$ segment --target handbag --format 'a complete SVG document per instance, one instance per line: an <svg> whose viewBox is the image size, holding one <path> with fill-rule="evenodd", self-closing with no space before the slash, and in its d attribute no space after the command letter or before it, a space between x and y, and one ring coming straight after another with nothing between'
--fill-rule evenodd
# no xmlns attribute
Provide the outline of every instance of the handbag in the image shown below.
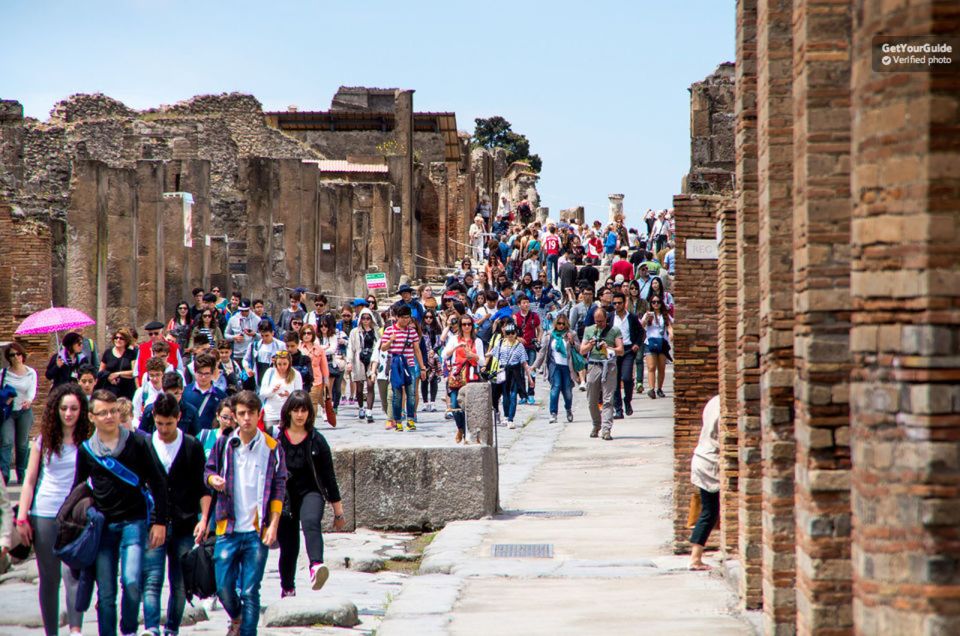
<svg viewBox="0 0 960 636"><path fill-rule="evenodd" d="M0 417L0 422L4 421L11 416L13 410L13 406L17 393L15 388L10 386L5 385L5 381L8 369L5 368L0 377Z"/></svg>
<svg viewBox="0 0 960 636"><path fill-rule="evenodd" d="M574 347L569 348L571 356L572 365L575 372L580 372L586 369L587 364L586 360L582 354Z"/></svg>
<svg viewBox="0 0 960 636"><path fill-rule="evenodd" d="M667 351L667 344L665 338L648 338L646 345L646 352L654 354L665 354Z"/></svg>

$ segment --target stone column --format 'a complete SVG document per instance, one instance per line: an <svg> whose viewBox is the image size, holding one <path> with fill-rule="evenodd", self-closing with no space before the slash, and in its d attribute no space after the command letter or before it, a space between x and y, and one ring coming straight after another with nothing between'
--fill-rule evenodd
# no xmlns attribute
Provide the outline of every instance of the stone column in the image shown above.
<svg viewBox="0 0 960 636"><path fill-rule="evenodd" d="M419 253L419 233L415 216L413 131L414 127L413 90L397 90L395 96L395 115L396 121L395 138L403 158L401 169L401 227L402 271L410 276L416 277L416 261L414 254Z"/></svg>
<svg viewBox="0 0 960 636"><path fill-rule="evenodd" d="M623 201L626 195L622 194L608 194L609 204L609 223L614 223L618 216L623 217Z"/></svg>
<svg viewBox="0 0 960 636"><path fill-rule="evenodd" d="M858 3L853 35L852 107L852 194L853 198L851 288L853 306L851 340L853 363L850 392L851 423L854 598L853 615L856 634L960 634L960 453L960 271L956 255L960 254L960 86L956 67L944 75L927 70L878 72L871 67L872 40L876 34L957 34L956 2L927 0L895 4L866 0Z"/></svg>
<svg viewBox="0 0 960 636"><path fill-rule="evenodd" d="M759 395L759 266L758 249L757 98L756 54L757 0L738 0L736 8L736 96L735 103L736 125L736 170L737 192L736 202L737 290L737 401L738 443L740 461L738 485L739 513L738 517L739 555L742 571L740 579L740 598L744 609L755 609L761 607L761 584L762 498Z"/></svg>
<svg viewBox="0 0 960 636"><path fill-rule="evenodd" d="M797 631L801 634L837 635L852 632L850 542L850 465L848 401L850 308L850 130L851 6L831 0L797 0L794 4L794 147L794 299L795 423L796 433Z"/></svg>
<svg viewBox="0 0 960 636"><path fill-rule="evenodd" d="M793 421L793 368L792 167L792 0L759 0L757 15L757 77L760 327L760 399L763 475L763 557L762 561L764 628L766 634L781 636L795 633L796 616L794 490L795 447Z"/></svg>
<svg viewBox="0 0 960 636"><path fill-rule="evenodd" d="M737 419L737 326L738 322L737 293L738 280L736 230L736 206L732 200L726 199L717 207L716 215L718 246L717 277L717 301L718 323L717 340L719 392L721 404L721 416L719 430L720 456L720 494L721 510L720 544L726 558L737 558L738 542L739 457Z"/></svg>

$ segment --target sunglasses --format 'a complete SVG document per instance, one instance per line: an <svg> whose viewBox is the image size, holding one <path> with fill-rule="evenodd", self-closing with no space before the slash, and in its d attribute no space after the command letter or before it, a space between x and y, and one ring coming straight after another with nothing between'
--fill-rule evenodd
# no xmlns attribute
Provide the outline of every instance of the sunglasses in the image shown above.
<svg viewBox="0 0 960 636"><path fill-rule="evenodd" d="M658 301L651 301L650 305L659 305L662 304Z"/></svg>
<svg viewBox="0 0 960 636"><path fill-rule="evenodd" d="M473 322L469 321L461 321L459 324L462 326L471 326L471 328L474 324Z"/></svg>
<svg viewBox="0 0 960 636"><path fill-rule="evenodd" d="M368 315L365 315L361 317L361 320L371 320L372 318L372 317Z"/></svg>

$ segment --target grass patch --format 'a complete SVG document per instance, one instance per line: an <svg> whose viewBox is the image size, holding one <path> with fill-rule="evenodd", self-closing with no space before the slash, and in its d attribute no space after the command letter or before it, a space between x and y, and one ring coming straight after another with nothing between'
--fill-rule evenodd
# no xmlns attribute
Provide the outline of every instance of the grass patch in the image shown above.
<svg viewBox="0 0 960 636"><path fill-rule="evenodd" d="M419 535L406 544L406 553L385 561L383 571L399 572L406 574L415 574L419 569L423 553L427 546L433 541L436 536L436 531Z"/></svg>

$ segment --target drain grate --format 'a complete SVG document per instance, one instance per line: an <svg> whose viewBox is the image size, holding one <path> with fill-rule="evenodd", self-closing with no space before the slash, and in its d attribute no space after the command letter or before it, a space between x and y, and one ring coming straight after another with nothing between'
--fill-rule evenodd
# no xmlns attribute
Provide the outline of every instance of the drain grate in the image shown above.
<svg viewBox="0 0 960 636"><path fill-rule="evenodd" d="M521 516L527 516L545 518L556 518L579 517L583 516L585 514L583 510L530 510L521 512Z"/></svg>
<svg viewBox="0 0 960 636"><path fill-rule="evenodd" d="M553 558L553 544L494 544L492 547L492 557L507 558Z"/></svg>

